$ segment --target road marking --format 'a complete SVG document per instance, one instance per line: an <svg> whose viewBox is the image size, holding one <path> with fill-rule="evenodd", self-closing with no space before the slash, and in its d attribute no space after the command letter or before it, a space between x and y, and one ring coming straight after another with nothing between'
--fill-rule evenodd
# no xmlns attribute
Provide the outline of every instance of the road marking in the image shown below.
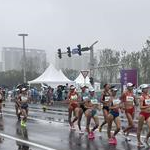
<svg viewBox="0 0 150 150"><path fill-rule="evenodd" d="M67 115L68 117L68 113L67 112L59 111L51 111L55 114L56 114L60 113L59 114L63 115ZM104 119L104 118L101 114L97 117L99 117L99 119ZM128 120L120 117L120 120L122 121L126 121ZM13 109L9 110L11 109L5 111L15 112L15 110ZM139 121L136 119L132 120L137 123ZM32 109L29 111L33 113L35 111L32 111ZM57 113L55 112L59 112L58 113ZM43 111L42 110L42 112L43 112ZM49 112L50 112L50 111L49 110Z"/></svg>
<svg viewBox="0 0 150 150"><path fill-rule="evenodd" d="M64 125L64 122L55 121L51 121L40 119L35 118L31 117L28 117L28 119L34 120L42 123L46 123L49 124L50 122L57 123L61 123L62 124L63 123ZM5 113L2 114L6 115L16 117L16 115ZM137 137L137 134L134 134L130 133L130 136L135 137ZM145 138L147 137L142 135L141 138ZM108 131L104 129L103 131L106 132ZM85 126L80 126L83 128L85 128ZM123 133L119 132L120 135L123 135L121 134ZM98 130L98 129L97 128L97 130Z"/></svg>
<svg viewBox="0 0 150 150"><path fill-rule="evenodd" d="M68 114L68 110L66 109L67 110L63 109L65 110L61 109L61 111L60 111L56 109L52 109L48 112L51 113L53 113L58 112L62 114L63 116L64 114L67 115ZM102 114L101 113L98 117L100 118L98 119L103 119L104 118ZM120 120L122 121L126 121L128 120L120 117ZM32 110L34 113L34 108L32 107L28 107L32 109L30 109L32 113ZM39 106L38 109L41 109L39 112L44 112L42 111L42 105L41 108ZM137 123L139 121L136 119L132 120ZM14 105L7 104L9 106L12 106ZM7 105L6 108L8 108ZM12 107L10 107L10 108L11 108ZM6 105L6 104L5 104L5 105Z"/></svg>
<svg viewBox="0 0 150 150"><path fill-rule="evenodd" d="M60 114L67 115L69 113L67 111L59 110L49 110L45 112L47 113L51 113L55 114L59 113ZM42 107L41 110L30 108L28 109L32 112L40 112L38 113L43 112ZM12 107L9 107L6 106L5 108L2 108L7 111L8 110L10 110L10 108L12 109Z"/></svg>
<svg viewBox="0 0 150 150"><path fill-rule="evenodd" d="M40 119L32 117L28 117L28 119L36 121L47 124L54 122L52 123L57 123L64 124L65 122L61 120L60 122L59 119L53 120L54 121L48 120ZM15 114L3 113L2 112L3 115L16 117L16 115Z"/></svg>
<svg viewBox="0 0 150 150"><path fill-rule="evenodd" d="M28 117L28 119L34 120L39 122L46 123L50 123L51 121L39 119L31 117ZM4 115L16 117L16 115L15 114L3 113L2 114Z"/></svg>
<svg viewBox="0 0 150 150"><path fill-rule="evenodd" d="M137 134L129 133L129 136L136 137L137 137ZM141 138L146 138L146 136L141 135ZM103 131L106 132L108 131L104 129ZM124 135L120 132L119 133L120 135Z"/></svg>
<svg viewBox="0 0 150 150"><path fill-rule="evenodd" d="M61 109L59 108L49 107L51 108L47 108L48 112L53 112L57 111L67 113L68 111L68 109L66 108ZM29 109L32 110L38 110L39 112L43 112L43 107L42 106L40 107L34 107L29 105ZM11 108L16 106L10 105L7 104L4 108Z"/></svg>
<svg viewBox="0 0 150 150"><path fill-rule="evenodd" d="M39 148L46 150L57 150L49 147L47 147L46 146L39 144L28 141L17 138L6 134L0 133L0 136L4 137L5 138L6 138L20 142L24 143L25 144Z"/></svg>

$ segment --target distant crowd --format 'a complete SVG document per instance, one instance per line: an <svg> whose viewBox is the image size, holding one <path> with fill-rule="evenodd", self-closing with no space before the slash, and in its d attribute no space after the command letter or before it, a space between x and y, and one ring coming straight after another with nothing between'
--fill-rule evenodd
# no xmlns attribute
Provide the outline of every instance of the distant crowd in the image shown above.
<svg viewBox="0 0 150 150"><path fill-rule="evenodd" d="M33 103L38 103L50 105L55 101L59 101L66 100L69 90L69 87L67 83L65 86L61 85L57 86L57 88L54 88L46 85L41 87L41 89L39 90L35 87L30 87L28 90L28 94L30 98L30 102ZM4 98L8 101L14 101L17 94L17 92L19 88L16 87L14 90L6 90L8 89L3 90L3 95L5 95Z"/></svg>

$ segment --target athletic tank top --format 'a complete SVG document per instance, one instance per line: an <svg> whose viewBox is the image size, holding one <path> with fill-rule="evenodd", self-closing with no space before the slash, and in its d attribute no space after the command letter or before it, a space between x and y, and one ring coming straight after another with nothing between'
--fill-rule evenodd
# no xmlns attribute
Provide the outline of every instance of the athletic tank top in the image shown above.
<svg viewBox="0 0 150 150"><path fill-rule="evenodd" d="M21 97L21 101L24 102L26 102L28 99L28 97L23 95Z"/></svg>
<svg viewBox="0 0 150 150"><path fill-rule="evenodd" d="M85 92L83 93L81 93L81 100L84 101L88 100L89 98L89 94Z"/></svg>
<svg viewBox="0 0 150 150"><path fill-rule="evenodd" d="M76 93L70 93L69 98L71 101L77 101L78 97L78 94Z"/></svg>
<svg viewBox="0 0 150 150"><path fill-rule="evenodd" d="M94 96L95 97L90 97L90 100L92 104L99 104L99 103L98 99Z"/></svg>
<svg viewBox="0 0 150 150"><path fill-rule="evenodd" d="M144 98L143 102L143 106L149 106L150 104L150 95L141 94L143 95L140 96Z"/></svg>
<svg viewBox="0 0 150 150"><path fill-rule="evenodd" d="M117 98L114 98L112 102L111 106L119 105L121 102L121 100ZM116 109L111 109L117 112L119 112L119 108L114 108Z"/></svg>
<svg viewBox="0 0 150 150"><path fill-rule="evenodd" d="M134 104L134 97L133 93L125 92L123 95L123 102L133 102Z"/></svg>
<svg viewBox="0 0 150 150"><path fill-rule="evenodd" d="M104 91L103 93L103 97L102 100L108 102L110 99L110 93Z"/></svg>

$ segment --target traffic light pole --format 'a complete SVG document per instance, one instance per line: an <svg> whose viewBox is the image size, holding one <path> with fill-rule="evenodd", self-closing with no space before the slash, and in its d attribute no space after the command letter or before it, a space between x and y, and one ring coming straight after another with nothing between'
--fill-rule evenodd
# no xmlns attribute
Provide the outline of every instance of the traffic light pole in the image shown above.
<svg viewBox="0 0 150 150"><path fill-rule="evenodd" d="M80 44L78 45L77 46L78 50L77 48L78 52L78 53L81 57L82 54L80 53L83 51L89 51L90 49L90 76L92 83L93 86L94 82L94 76L95 74L94 71L95 73L94 69L95 65L94 64L94 45L98 43L98 41L96 41L89 47L83 47L82 49ZM67 54L69 55L67 56L71 57L71 51L70 47L67 47L67 52L64 52L62 53L60 49L58 50L61 52L57 53L62 56L62 54ZM59 56L60 60L62 57Z"/></svg>
<svg viewBox="0 0 150 150"><path fill-rule="evenodd" d="M94 79L94 54L93 45L90 49L90 77L93 77Z"/></svg>
<svg viewBox="0 0 150 150"><path fill-rule="evenodd" d="M124 69L124 65L126 64L122 63L121 64L117 64L107 65L95 67L93 68L94 70L102 68L106 68L113 67L122 66L123 70Z"/></svg>
<svg viewBox="0 0 150 150"><path fill-rule="evenodd" d="M94 68L94 45L98 43L98 41L95 41L90 47L90 77L92 77L93 78L93 82L94 84L94 71L95 73Z"/></svg>

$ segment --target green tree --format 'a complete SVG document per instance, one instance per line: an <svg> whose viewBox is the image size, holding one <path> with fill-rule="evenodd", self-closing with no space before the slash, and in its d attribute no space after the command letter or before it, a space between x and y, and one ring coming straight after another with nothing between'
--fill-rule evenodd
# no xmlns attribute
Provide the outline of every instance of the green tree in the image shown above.
<svg viewBox="0 0 150 150"><path fill-rule="evenodd" d="M23 71L11 70L10 71L2 72L0 72L0 78L1 76L0 80L0 84L11 88L17 85L18 84L23 83ZM39 76L39 74L35 72L27 72L27 81L33 80L34 79Z"/></svg>
<svg viewBox="0 0 150 150"><path fill-rule="evenodd" d="M105 82L101 84L103 84L108 82L110 83L115 82L117 81L118 73L119 69L118 71L118 66L116 67L106 67L113 64L119 64L120 62L120 52L112 50L113 49L105 49L101 51L100 52L100 60L98 66L102 68L99 69L99 73L101 82Z"/></svg>
<svg viewBox="0 0 150 150"><path fill-rule="evenodd" d="M150 83L150 77L149 79L150 71L150 64L149 66L150 62L150 41L148 40L147 40L144 48L142 49L140 57L140 74L142 82L143 83Z"/></svg>

